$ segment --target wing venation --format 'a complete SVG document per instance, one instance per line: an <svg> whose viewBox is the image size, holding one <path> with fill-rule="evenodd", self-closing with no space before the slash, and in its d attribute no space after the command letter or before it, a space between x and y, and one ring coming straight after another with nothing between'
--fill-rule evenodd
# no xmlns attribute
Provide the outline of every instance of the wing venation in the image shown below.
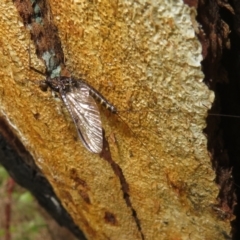
<svg viewBox="0 0 240 240"><path fill-rule="evenodd" d="M89 89L87 85L82 84L77 87L73 87L70 92L60 92L62 98L74 122L77 129L78 134L81 140L85 146L88 150L94 153L99 153L102 151L103 143L102 125L101 121L100 114L98 107L94 99L89 93Z"/></svg>

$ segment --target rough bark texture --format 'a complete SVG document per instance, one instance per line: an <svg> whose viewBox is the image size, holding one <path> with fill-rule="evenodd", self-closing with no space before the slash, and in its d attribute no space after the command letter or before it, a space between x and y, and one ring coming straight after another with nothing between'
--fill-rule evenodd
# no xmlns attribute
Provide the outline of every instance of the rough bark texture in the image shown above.
<svg viewBox="0 0 240 240"><path fill-rule="evenodd" d="M214 95L203 83L203 74L201 70L202 49L199 41L195 34L199 27L195 21L196 10L186 5L181 1L166 2L160 1L104 1L49 1L54 23L57 27L64 51L67 68L76 77L82 76L97 89L119 109L119 116L111 114L100 106L105 134L105 147L101 155L95 155L88 152L79 141L73 124L62 102L52 95L50 91L42 92L35 83L42 77L28 70L28 57L29 33L25 28L14 4L10 1L5 1L0 7L1 50L0 67L0 112L35 159L37 165L51 183L56 193L77 224L89 239L225 239L230 233L230 222L231 216L220 220L216 199L219 193L212 168L211 157L207 150L207 141L203 133L207 111L213 101ZM36 57L32 46L32 63L34 67L45 71Z"/></svg>
<svg viewBox="0 0 240 240"><path fill-rule="evenodd" d="M75 224L73 220L66 210L62 205L60 201L54 192L52 187L46 179L41 173L35 164L30 154L29 154L21 143L13 134L1 117L0 122L1 129L0 140L0 163L9 173L16 183L29 190L32 194L38 201L38 202L56 221L59 225L68 228L78 239L82 240L86 240L83 233L79 229ZM10 219L10 227L15 227ZM5 139L7 139L10 141L10 145L9 145ZM61 230L59 234L62 234ZM72 240L72 237L68 238ZM3 222L4 217L2 217Z"/></svg>

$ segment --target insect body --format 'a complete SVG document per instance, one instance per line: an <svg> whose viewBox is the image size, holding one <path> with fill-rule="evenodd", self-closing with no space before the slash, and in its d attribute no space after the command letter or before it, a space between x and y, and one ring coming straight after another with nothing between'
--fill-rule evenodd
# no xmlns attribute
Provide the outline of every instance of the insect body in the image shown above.
<svg viewBox="0 0 240 240"><path fill-rule="evenodd" d="M103 146L103 142L102 125L99 110L97 105L94 99L98 100L102 104L113 113L117 113L116 108L111 104L96 90L83 81L74 79L70 77L59 77L53 78L47 77L46 82L49 87L53 90L59 93L69 112L73 120L80 138L85 147L92 153L101 153Z"/></svg>
<svg viewBox="0 0 240 240"><path fill-rule="evenodd" d="M79 137L84 145L90 152L95 153L101 153L103 146L103 139L102 126L99 109L95 101L96 100L106 108L114 114L116 114L127 127L128 125L122 118L117 110L115 106L114 106L96 90L92 87L82 80L69 77L65 77L61 76L56 78L47 77L44 82L54 91L59 92L59 93L69 112L73 120L78 133ZM135 137L136 135L130 127L128 127L129 130ZM138 139L141 145L145 146L142 141ZM179 147L181 148L181 144Z"/></svg>

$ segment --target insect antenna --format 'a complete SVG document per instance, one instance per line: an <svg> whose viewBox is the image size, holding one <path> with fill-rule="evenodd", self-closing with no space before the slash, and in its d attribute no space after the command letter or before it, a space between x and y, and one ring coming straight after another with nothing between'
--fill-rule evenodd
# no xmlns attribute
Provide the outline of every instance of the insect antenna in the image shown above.
<svg viewBox="0 0 240 240"><path fill-rule="evenodd" d="M38 73L39 75L44 76L45 79L46 77L46 73L39 70L32 66L31 61L31 56L30 41L29 44L27 51L28 51L28 65L29 69L33 71L34 72ZM34 81L34 84L37 84L40 88L43 91L47 91L48 87L47 83L46 85L46 80L37 80L39 81Z"/></svg>
<svg viewBox="0 0 240 240"><path fill-rule="evenodd" d="M146 144L147 139L146 141L145 137L148 138L149 134L154 135L155 140L158 141L160 136L162 139L162 131L165 131L159 121L157 125L146 125L145 119L142 115L142 113L150 113L155 115L155 119L159 119L160 114L164 112L168 115L173 115L170 120L174 121L175 117L174 116L181 112L185 115L186 114L194 118L195 118L196 113L192 112L188 112L186 109L182 110L178 108L165 109L161 109L160 111L146 109L136 110L119 110L104 97L95 89L89 85L90 93L96 101L97 101L112 113L116 115L124 124L127 128L140 144L142 146L147 149L151 156L155 159L150 150L149 149L150 145ZM183 150L182 144L183 145L187 142L192 142L193 145L196 140L196 144L201 142L203 140L198 138L198 134L202 132L202 136L204 136L204 129L196 134L194 131L190 130L191 121L185 125L185 129L179 130L182 132L179 132L180 136L179 137L175 136L169 136L169 144L177 144L178 152ZM129 126L129 122L124 119L121 115L121 113L137 113L141 113L139 122L143 120L146 126L146 130L141 124L141 129L139 129L140 133L139 133L134 130ZM203 117L212 116L226 117L230 118L232 117L240 119L240 116L224 114L213 113L209 112L207 114L208 107L203 104L200 105L206 107L206 114L202 114ZM141 137L145 139L142 142ZM151 116L148 118L151 119ZM154 149L151 150L154 151ZM188 154L188 152L185 153ZM168 122L168 117L167 120ZM166 141L166 137L165 138Z"/></svg>
<svg viewBox="0 0 240 240"><path fill-rule="evenodd" d="M124 124L128 128L132 135L136 137L137 136L136 134L130 127L127 123L121 116L119 113L119 112L116 107L112 104L98 91L94 88L88 84L84 82L84 84L85 84L89 87L89 91L90 95L104 107L113 114L117 116ZM141 145L142 146L147 149L151 156L156 161L155 157L151 154L151 152L145 144L138 138L136 138ZM129 111L124 111L127 112Z"/></svg>
<svg viewBox="0 0 240 240"><path fill-rule="evenodd" d="M46 73L43 72L33 67L31 63L31 53L30 42L29 40L29 45L27 49L28 53L28 59L29 69L30 69L35 72L45 77L46 77Z"/></svg>

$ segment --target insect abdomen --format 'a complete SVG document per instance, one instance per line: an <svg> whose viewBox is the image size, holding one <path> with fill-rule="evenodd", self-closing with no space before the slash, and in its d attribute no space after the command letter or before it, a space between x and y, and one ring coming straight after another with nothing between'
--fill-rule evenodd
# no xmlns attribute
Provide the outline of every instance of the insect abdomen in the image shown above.
<svg viewBox="0 0 240 240"><path fill-rule="evenodd" d="M115 106L114 106L110 103L102 96L99 94L97 94L91 90L90 91L90 95L102 105L107 109L113 113L117 113L117 110Z"/></svg>
<svg viewBox="0 0 240 240"><path fill-rule="evenodd" d="M90 95L97 101L107 109L113 113L116 114L118 112L115 106L113 105L104 97L96 90L91 87L90 86L89 91Z"/></svg>
<svg viewBox="0 0 240 240"><path fill-rule="evenodd" d="M114 114L118 113L117 108L112 104L98 91L87 83L85 82L86 81L73 79L71 80L75 82L75 84L82 84L88 87L89 90L89 94L97 101L107 109Z"/></svg>

